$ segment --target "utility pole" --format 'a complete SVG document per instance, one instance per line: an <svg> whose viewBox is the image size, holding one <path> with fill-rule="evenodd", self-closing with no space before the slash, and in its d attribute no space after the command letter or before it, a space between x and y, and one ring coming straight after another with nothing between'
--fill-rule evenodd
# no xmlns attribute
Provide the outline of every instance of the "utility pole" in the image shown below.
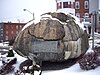
<svg viewBox="0 0 100 75"><path fill-rule="evenodd" d="M92 14L93 23L92 24L92 50L94 50L94 34L95 30L96 18L96 11L93 11Z"/></svg>

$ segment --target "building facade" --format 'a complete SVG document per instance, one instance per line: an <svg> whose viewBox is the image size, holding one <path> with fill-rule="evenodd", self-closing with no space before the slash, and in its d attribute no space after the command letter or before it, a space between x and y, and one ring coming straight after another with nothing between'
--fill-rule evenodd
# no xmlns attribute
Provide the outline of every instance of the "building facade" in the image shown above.
<svg viewBox="0 0 100 75"><path fill-rule="evenodd" d="M7 41L14 40L19 32L23 27L26 23L13 23L9 22L7 23L0 23L0 41Z"/></svg>
<svg viewBox="0 0 100 75"><path fill-rule="evenodd" d="M56 0L57 10L57 12L61 11L60 12L62 11L66 13L70 13L80 18L80 19L82 22L85 18L86 21L90 21L90 17L91 15L89 13L89 0Z"/></svg>
<svg viewBox="0 0 100 75"><path fill-rule="evenodd" d="M75 15L80 18L80 21L85 21L83 20L91 22L91 14L89 14L89 0L75 0Z"/></svg>
<svg viewBox="0 0 100 75"><path fill-rule="evenodd" d="M56 4L57 10L56 8L57 12L62 12L62 11L66 13L70 13L74 15L75 15L75 7L74 9L75 4L75 0L56 0Z"/></svg>
<svg viewBox="0 0 100 75"><path fill-rule="evenodd" d="M0 42L3 41L3 25L4 24L0 23Z"/></svg>
<svg viewBox="0 0 100 75"><path fill-rule="evenodd" d="M94 12L92 11L96 10L95 17L95 30L96 32L100 32L100 4L100 0L56 0L57 10L57 12L61 12L70 13L78 17L79 19L80 17L80 22L84 22L82 21L91 23L92 26L93 22L92 24L93 21L93 16L92 18L93 14L90 12ZM98 10L99 12L97 12Z"/></svg>

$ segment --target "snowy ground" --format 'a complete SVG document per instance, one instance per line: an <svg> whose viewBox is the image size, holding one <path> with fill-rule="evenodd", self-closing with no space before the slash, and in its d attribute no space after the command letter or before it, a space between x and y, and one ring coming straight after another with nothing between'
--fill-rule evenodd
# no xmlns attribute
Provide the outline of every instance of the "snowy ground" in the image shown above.
<svg viewBox="0 0 100 75"><path fill-rule="evenodd" d="M54 74L61 75L100 75L100 67L97 67L97 68L93 70L85 71L81 69L78 63L75 64L69 68L67 68L60 70L52 70L44 71L43 70L42 75L56 75ZM15 57L17 57L17 59L18 59L16 64L13 66L15 66L15 70L14 71L18 70L19 68L20 63L24 61L25 60L27 59L20 56L16 53L15 52ZM96 38L95 43L95 45L99 45L96 43L100 43L100 39ZM90 39L89 43L90 41L90 48L88 49L91 49L91 45L92 41ZM12 73L6 74L9 75L14 75L13 71ZM35 72L35 75L38 75L38 72ZM2 65L1 61L0 60L0 65ZM2 56L4 57L7 55ZM25 74L28 75L30 74ZM0 54L0 56L1 56L1 55Z"/></svg>

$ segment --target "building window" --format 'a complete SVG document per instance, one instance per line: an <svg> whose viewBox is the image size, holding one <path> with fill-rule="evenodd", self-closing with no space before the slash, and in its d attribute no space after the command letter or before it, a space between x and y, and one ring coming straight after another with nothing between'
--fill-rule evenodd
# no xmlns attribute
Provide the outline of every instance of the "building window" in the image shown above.
<svg viewBox="0 0 100 75"><path fill-rule="evenodd" d="M57 3L57 9L61 9L62 7L62 2L58 2L60 3Z"/></svg>
<svg viewBox="0 0 100 75"><path fill-rule="evenodd" d="M3 28L0 29L3 31Z"/></svg>
<svg viewBox="0 0 100 75"><path fill-rule="evenodd" d="M12 30L11 32L12 36L14 33Z"/></svg>
<svg viewBox="0 0 100 75"><path fill-rule="evenodd" d="M6 35L8 35L8 31L6 31Z"/></svg>
<svg viewBox="0 0 100 75"><path fill-rule="evenodd" d="M84 4L84 8L87 9L89 8L89 4L88 1L85 1Z"/></svg>
<svg viewBox="0 0 100 75"><path fill-rule="evenodd" d="M6 25L6 29L8 30L8 25Z"/></svg>
<svg viewBox="0 0 100 75"><path fill-rule="evenodd" d="M76 15L79 19L80 18L80 14L78 13L76 13Z"/></svg>
<svg viewBox="0 0 100 75"><path fill-rule="evenodd" d="M63 2L63 8L68 8L68 2Z"/></svg>
<svg viewBox="0 0 100 75"><path fill-rule="evenodd" d="M16 29L18 30L18 25L16 25Z"/></svg>
<svg viewBox="0 0 100 75"><path fill-rule="evenodd" d="M0 31L1 33L2 34L3 34L3 30Z"/></svg>
<svg viewBox="0 0 100 75"><path fill-rule="evenodd" d="M18 31L16 31L16 35L18 35Z"/></svg>
<svg viewBox="0 0 100 75"><path fill-rule="evenodd" d="M6 40L8 40L8 36L6 34Z"/></svg>
<svg viewBox="0 0 100 75"><path fill-rule="evenodd" d="M74 8L74 4L75 3L71 2L71 8Z"/></svg>
<svg viewBox="0 0 100 75"><path fill-rule="evenodd" d="M89 17L89 13L85 13L84 16L85 17Z"/></svg>
<svg viewBox="0 0 100 75"><path fill-rule="evenodd" d="M3 31L3 27L1 25L0 28L1 26L0 30Z"/></svg>
<svg viewBox="0 0 100 75"><path fill-rule="evenodd" d="M12 30L14 30L14 25L12 25Z"/></svg>
<svg viewBox="0 0 100 75"><path fill-rule="evenodd" d="M80 9L80 5L79 1L76 1L75 5L76 9Z"/></svg>
<svg viewBox="0 0 100 75"><path fill-rule="evenodd" d="M3 36L3 34L0 35Z"/></svg>
<svg viewBox="0 0 100 75"><path fill-rule="evenodd" d="M24 26L20 25L20 29L22 29L22 27Z"/></svg>

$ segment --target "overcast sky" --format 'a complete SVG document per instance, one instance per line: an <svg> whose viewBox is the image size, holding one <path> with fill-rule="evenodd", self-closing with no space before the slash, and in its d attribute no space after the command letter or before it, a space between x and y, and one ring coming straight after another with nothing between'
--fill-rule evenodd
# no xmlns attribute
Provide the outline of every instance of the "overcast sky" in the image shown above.
<svg viewBox="0 0 100 75"><path fill-rule="evenodd" d="M52 12L56 11L56 4L55 0L0 0L0 22L4 22L7 21L8 22L9 21L16 22L14 21L18 22L18 21L22 22L26 22L31 19L32 19L32 14L28 13L30 12L24 11L22 10L25 9L26 9L33 13L34 11L35 17L37 20L41 14L47 12Z"/></svg>

